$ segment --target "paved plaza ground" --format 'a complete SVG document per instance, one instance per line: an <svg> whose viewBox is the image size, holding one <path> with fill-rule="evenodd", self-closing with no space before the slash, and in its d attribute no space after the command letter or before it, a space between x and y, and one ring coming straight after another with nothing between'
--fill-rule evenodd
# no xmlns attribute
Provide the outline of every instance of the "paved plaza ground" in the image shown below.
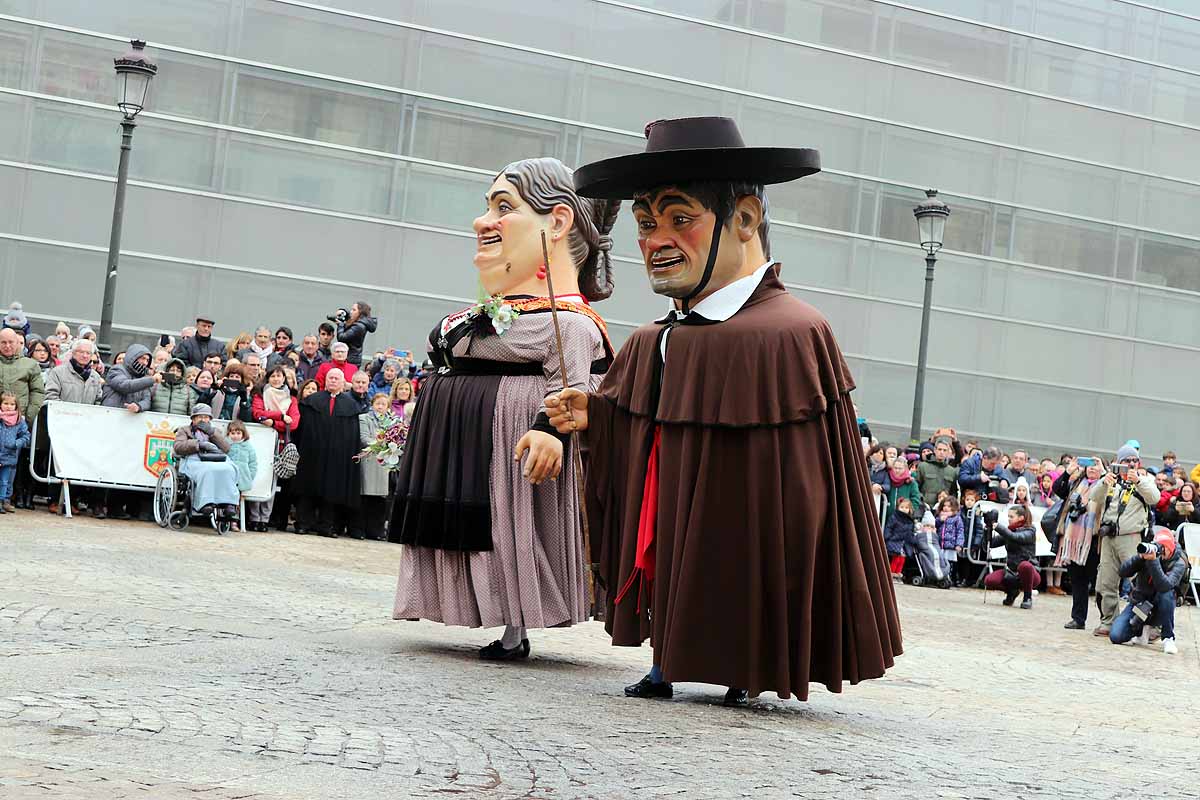
<svg viewBox="0 0 1200 800"><path fill-rule="evenodd" d="M621 687L644 674L649 650L611 648L599 623L532 635L533 657L527 664L482 664L474 654L494 633L389 620L400 548L394 545L278 534L170 533L148 524L56 519L42 512L0 516L0 798L264 798L771 798L780 797L1063 798L1196 797L1199 793L1200 674L1194 608L1180 613L1180 655L1165 657L1157 647L1113 646L1086 633L1065 631L1067 599L1041 596L1032 611L1001 607L997 594L898 587L907 651L887 677L833 695L817 687L807 703L763 697L746 710L724 709L719 687L679 684L675 702L626 700Z"/></svg>

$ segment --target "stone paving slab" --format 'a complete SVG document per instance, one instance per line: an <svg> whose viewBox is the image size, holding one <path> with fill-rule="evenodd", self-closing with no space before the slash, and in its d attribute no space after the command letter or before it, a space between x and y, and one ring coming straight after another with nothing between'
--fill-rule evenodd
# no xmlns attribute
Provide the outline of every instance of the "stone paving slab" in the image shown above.
<svg viewBox="0 0 1200 800"><path fill-rule="evenodd" d="M1115 647L1084 632L1063 631L1068 605L1064 598L1039 597L1032 612L1000 606L996 594L898 587L907 651L887 677L833 695L817 687L806 704L763 696L747 710L722 709L720 687L679 685L673 702L632 701L621 690L645 671L649 650L610 647L599 623L532 633L534 656L524 664L483 664L474 653L496 633L389 621L399 549L394 545L278 534L177 534L139 523L61 519L25 512L0 521L0 797L264 797L482 797L1052 797L1196 797L1183 769L1163 770L1160 764L1196 750L1193 722L1200 711L1200 674L1194 608L1180 613L1180 656L1141 646ZM1169 686L1169 704L1147 698L1149 686Z"/></svg>

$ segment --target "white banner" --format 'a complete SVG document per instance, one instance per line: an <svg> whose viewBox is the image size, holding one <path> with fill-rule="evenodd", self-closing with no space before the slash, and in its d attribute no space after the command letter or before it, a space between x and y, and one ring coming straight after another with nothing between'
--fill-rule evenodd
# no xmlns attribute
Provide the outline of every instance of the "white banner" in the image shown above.
<svg viewBox="0 0 1200 800"><path fill-rule="evenodd" d="M125 409L48 401L46 416L57 478L153 490L163 465L174 461L173 448L176 428L190 423L188 417L147 412L133 413ZM253 500L265 500L272 496L275 486L272 468L277 438L275 430L260 424L246 424L257 458L257 471L254 482L246 497ZM224 433L229 422L214 420L212 424Z"/></svg>

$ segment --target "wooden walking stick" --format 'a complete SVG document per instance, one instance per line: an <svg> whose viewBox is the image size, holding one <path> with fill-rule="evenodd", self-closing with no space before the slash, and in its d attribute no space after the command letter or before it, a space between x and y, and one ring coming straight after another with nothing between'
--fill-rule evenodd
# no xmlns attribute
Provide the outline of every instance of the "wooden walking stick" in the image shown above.
<svg viewBox="0 0 1200 800"><path fill-rule="evenodd" d="M597 566L592 560L590 545L590 532L586 501L581 452L578 440L578 431L572 430L570 440L578 497L583 536L583 544L590 569L589 582L589 592L594 600L594 588L592 584ZM557 312L556 298L553 285L545 229L540 232L552 320L558 352L563 389L570 388L560 327Z"/></svg>

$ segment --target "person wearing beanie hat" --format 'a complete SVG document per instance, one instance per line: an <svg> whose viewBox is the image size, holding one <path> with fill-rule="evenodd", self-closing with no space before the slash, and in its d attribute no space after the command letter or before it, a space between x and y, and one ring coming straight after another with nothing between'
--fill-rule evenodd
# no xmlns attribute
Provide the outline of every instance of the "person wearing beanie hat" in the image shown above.
<svg viewBox="0 0 1200 800"><path fill-rule="evenodd" d="M23 311L22 303L14 301L10 306L8 311L3 318L3 327L10 328L18 332L23 336L28 337L30 330L30 324L26 316Z"/></svg>
<svg viewBox="0 0 1200 800"><path fill-rule="evenodd" d="M191 512L198 514L206 514L218 509L227 517L236 516L240 495L238 487L238 473L236 465L224 457L229 453L231 445L228 439L211 424L214 409L206 403L193 404L190 412L191 422L177 429L173 450L180 474L187 476L191 482Z"/></svg>
<svg viewBox="0 0 1200 800"><path fill-rule="evenodd" d="M1128 605L1113 621L1109 635L1110 642L1121 645L1139 635L1145 625L1156 625L1161 628L1164 654L1176 654L1178 650L1175 640L1174 623L1176 604L1176 591L1187 572L1187 556L1177 544L1171 531L1164 528L1157 528L1151 545L1139 545L1138 551L1120 564L1119 573L1121 578L1133 580Z"/></svg>
<svg viewBox="0 0 1200 800"><path fill-rule="evenodd" d="M1103 476L1098 487L1089 493L1088 509L1100 517L1098 533L1101 539L1101 555L1096 584L1096 592L1101 613L1101 623L1094 631L1095 636L1108 636L1117 613L1121 580L1119 573L1121 565L1136 554L1136 547L1150 523L1150 513L1161 497L1155 478L1143 469L1138 452L1129 442L1119 448L1116 461Z"/></svg>

